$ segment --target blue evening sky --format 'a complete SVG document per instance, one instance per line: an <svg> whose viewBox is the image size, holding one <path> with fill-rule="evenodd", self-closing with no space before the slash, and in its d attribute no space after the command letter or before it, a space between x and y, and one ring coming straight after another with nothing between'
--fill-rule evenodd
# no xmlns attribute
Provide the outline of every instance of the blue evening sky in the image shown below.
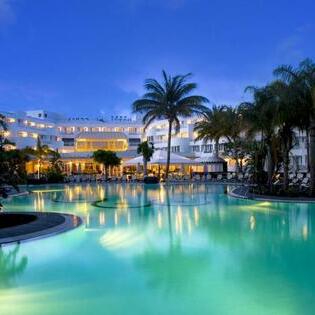
<svg viewBox="0 0 315 315"><path fill-rule="evenodd" d="M236 104L245 99L244 88L248 85L261 85L272 79L272 70L277 64L288 63L296 64L305 57L315 58L315 0L124 0L0 0L0 110L19 110L43 108L64 113L71 116L99 116L101 112L107 115L129 112L131 102L143 93L143 80L148 77L159 77L162 69L174 74L192 72L198 85L197 93L205 95L215 104Z"/></svg>

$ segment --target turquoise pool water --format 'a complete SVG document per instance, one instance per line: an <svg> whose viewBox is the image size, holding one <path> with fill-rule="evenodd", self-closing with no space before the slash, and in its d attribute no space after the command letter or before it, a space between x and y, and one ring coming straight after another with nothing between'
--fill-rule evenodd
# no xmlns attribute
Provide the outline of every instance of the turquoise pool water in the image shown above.
<svg viewBox="0 0 315 315"><path fill-rule="evenodd" d="M226 195L224 186L212 185L175 185L170 187L108 184L110 185L55 186L35 188L32 194L6 201L6 211L52 211L74 213L82 217L85 223L78 229L53 237L6 247L0 248L0 311L1 315L128 314L213 314L218 315L275 314L280 315L303 314L315 314L315 206L310 204L295 204L260 202L235 199Z"/></svg>

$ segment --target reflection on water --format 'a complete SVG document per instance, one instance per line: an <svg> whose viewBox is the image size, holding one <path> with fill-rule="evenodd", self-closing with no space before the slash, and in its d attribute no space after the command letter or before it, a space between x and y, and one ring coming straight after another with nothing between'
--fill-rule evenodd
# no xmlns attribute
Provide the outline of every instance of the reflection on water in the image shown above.
<svg viewBox="0 0 315 315"><path fill-rule="evenodd" d="M14 247L8 247L0 248L0 288L13 286L13 282L17 277L17 276L22 274L26 267L28 262L28 260L26 256L19 257L19 244Z"/></svg>
<svg viewBox="0 0 315 315"><path fill-rule="evenodd" d="M46 250L44 240L21 245L32 263L19 277L13 276L6 286L11 285L14 298L18 293L13 289L20 284L32 289L35 296L24 296L12 314L62 314L55 304L68 309L68 314L102 314L105 306L108 314L252 314L309 314L308 310L315 306L313 290L315 283L315 248L314 239L315 207L311 204L299 204L258 202L231 198L224 193L225 187L217 185L198 185L194 184L169 186L128 184L114 184L93 185L51 186L46 189L37 189L32 195L15 198L5 208L14 211L55 211L77 213L85 222L81 229L67 233L68 243L64 242L62 235L50 239L49 253L53 258L42 263L41 256ZM42 292L42 302L31 308L24 307L31 304L37 293ZM2 275L10 274L9 269L1 265ZM21 258L16 260L20 270L23 263ZM80 247L74 245L80 235ZM44 289L39 287L42 282L46 283ZM38 280L32 279L35 273Z"/></svg>
<svg viewBox="0 0 315 315"><path fill-rule="evenodd" d="M230 218L234 229L238 228L245 233L247 227L252 233L268 223L272 224L272 234L277 233L283 237L306 240L313 237L314 217L312 213L314 206L310 204L294 204L246 201L229 198L224 193L224 187L207 185L177 185L169 186L149 185L145 186L139 185L114 185L66 185L62 188L35 189L29 197L17 198L5 206L10 210L61 211L72 211L83 217L86 228L95 229L102 229L110 227L122 227L128 225L147 224L154 225L159 230L170 229L170 223L175 234L192 234L202 220L211 220L220 226L220 222L226 223ZM226 232L227 225L223 232Z"/></svg>

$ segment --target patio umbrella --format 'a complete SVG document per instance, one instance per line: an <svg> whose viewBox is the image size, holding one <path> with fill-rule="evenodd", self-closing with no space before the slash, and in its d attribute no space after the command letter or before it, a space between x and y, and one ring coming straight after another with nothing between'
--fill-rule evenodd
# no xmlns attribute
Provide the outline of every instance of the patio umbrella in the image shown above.
<svg viewBox="0 0 315 315"><path fill-rule="evenodd" d="M162 165L167 163L167 152L164 150L158 150L156 151L155 151L149 163L152 164L158 164ZM171 153L170 156L170 164L191 164L192 162L192 160L190 159L177 154Z"/></svg>
<svg viewBox="0 0 315 315"><path fill-rule="evenodd" d="M142 156L138 156L138 157L133 158L127 161L124 161L124 166L128 166L139 165L137 164L143 165L143 158Z"/></svg>

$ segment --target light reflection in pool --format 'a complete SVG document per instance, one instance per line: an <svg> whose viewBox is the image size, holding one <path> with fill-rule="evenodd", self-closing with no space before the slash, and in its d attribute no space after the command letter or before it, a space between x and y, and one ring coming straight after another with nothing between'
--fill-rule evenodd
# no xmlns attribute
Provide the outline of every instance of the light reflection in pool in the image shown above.
<svg viewBox="0 0 315 315"><path fill-rule="evenodd" d="M83 218L85 224L77 230L53 237L20 245L13 260L6 258L14 247L3 248L0 260L0 313L8 315L62 314L65 308L69 314L107 314L264 314L268 305L268 314L306 314L315 307L315 300L312 292L315 285L315 248L314 244L315 208L313 204L294 204L259 202L234 199L224 193L225 187L217 185L189 185L155 186L104 184L100 185L51 186L37 190L28 196L20 196L4 203L6 211L55 211L75 213ZM18 268L26 258L27 263L23 268ZM93 205L98 200L100 207Z"/></svg>

